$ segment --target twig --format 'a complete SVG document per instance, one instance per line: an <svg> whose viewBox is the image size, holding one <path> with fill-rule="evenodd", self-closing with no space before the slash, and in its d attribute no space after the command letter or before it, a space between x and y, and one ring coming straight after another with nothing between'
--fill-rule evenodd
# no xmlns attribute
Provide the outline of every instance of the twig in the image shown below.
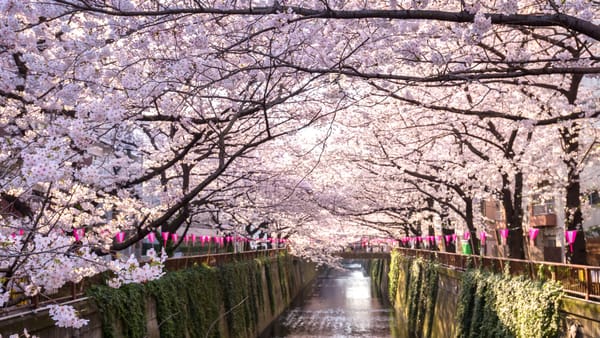
<svg viewBox="0 0 600 338"><path fill-rule="evenodd" d="M218 317L215 321L212 322L207 331L205 337L208 338L208 336L213 327L216 323L220 321L220 319L227 315L227 314L231 312L244 303L248 298L248 296L247 296L236 305L222 315Z"/></svg>

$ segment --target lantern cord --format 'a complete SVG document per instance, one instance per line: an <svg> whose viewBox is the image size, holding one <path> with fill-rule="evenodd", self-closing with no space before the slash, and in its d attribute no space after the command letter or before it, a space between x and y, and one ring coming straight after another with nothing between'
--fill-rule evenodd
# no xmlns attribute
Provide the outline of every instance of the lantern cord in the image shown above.
<svg viewBox="0 0 600 338"><path fill-rule="evenodd" d="M239 302L239 303L234 306L229 310L220 316L215 320L212 322L207 331L205 337L208 338L210 332L216 323L218 323L221 319L241 305L247 300L249 296L246 296L246 297Z"/></svg>

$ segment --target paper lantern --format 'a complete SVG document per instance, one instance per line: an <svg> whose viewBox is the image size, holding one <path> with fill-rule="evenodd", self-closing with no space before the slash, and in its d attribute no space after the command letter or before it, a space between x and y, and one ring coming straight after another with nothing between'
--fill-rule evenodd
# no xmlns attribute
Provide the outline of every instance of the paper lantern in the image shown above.
<svg viewBox="0 0 600 338"><path fill-rule="evenodd" d="M172 237L173 242L177 242L179 237L180 236L176 233L172 233L174 234L171 234L171 239Z"/></svg>
<svg viewBox="0 0 600 338"><path fill-rule="evenodd" d="M535 240L539 233L539 229L533 228L531 229L529 229L529 238L532 246L535 245Z"/></svg>
<svg viewBox="0 0 600 338"><path fill-rule="evenodd" d="M453 234L451 235L452 237L453 242L456 242L457 238L457 234Z"/></svg>
<svg viewBox="0 0 600 338"><path fill-rule="evenodd" d="M450 243L452 240L452 236L450 235L445 235L445 237L446 245L450 244Z"/></svg>
<svg viewBox="0 0 600 338"><path fill-rule="evenodd" d="M147 238L150 243L154 243L156 241L156 237L154 232L150 232L149 234L148 232Z"/></svg>
<svg viewBox="0 0 600 338"><path fill-rule="evenodd" d="M466 231L468 232L464 232L463 234L463 238L468 241L470 238L470 232Z"/></svg>
<svg viewBox="0 0 600 338"><path fill-rule="evenodd" d="M125 232L120 232L115 235L117 236L115 236L118 243L122 243L124 240L125 236Z"/></svg>
<svg viewBox="0 0 600 338"><path fill-rule="evenodd" d="M481 245L485 245L487 235L485 231L481 231L480 233L480 237Z"/></svg>
<svg viewBox="0 0 600 338"><path fill-rule="evenodd" d="M509 230L507 229L500 229L499 231L503 244L506 245L507 243L508 234Z"/></svg>
<svg viewBox="0 0 600 338"><path fill-rule="evenodd" d="M166 247L167 246L167 242L169 238L169 232L163 232L161 233L164 245L162 246Z"/></svg>
<svg viewBox="0 0 600 338"><path fill-rule="evenodd" d="M83 228L79 229L75 229L73 232L73 236L74 235L76 241L78 241L83 238L83 237L85 233L85 229ZM20 231L22 231L21 229Z"/></svg>
<svg viewBox="0 0 600 338"><path fill-rule="evenodd" d="M572 253L573 251L573 245L575 241L577 233L577 230L568 230L570 231L565 231L565 235L568 246L569 244L570 250Z"/></svg>

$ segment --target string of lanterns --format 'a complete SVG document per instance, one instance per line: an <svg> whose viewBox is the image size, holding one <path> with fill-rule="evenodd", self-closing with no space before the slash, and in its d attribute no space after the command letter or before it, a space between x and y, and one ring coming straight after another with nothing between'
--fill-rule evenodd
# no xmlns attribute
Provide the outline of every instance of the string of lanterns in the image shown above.
<svg viewBox="0 0 600 338"><path fill-rule="evenodd" d="M285 244L288 240L284 238L250 239L240 236L214 236L190 234L184 236L184 243L194 245L199 242L203 246L209 243L214 243L224 247L225 244L236 243L259 242L275 244ZM401 243L405 246L411 243L428 243L432 245L445 239L445 244L456 243L458 238L457 234L450 234L443 236L408 236L400 239L386 238L362 239L360 244L364 247L368 245L377 245L386 244L395 246ZM575 242L578 230L566 230L565 235L566 244L569 246L570 251L573 252L573 246ZM170 238L174 243L179 241L179 234L166 232L161 233L164 247ZM500 245L507 245L509 229L498 229L500 237ZM73 229L73 236L76 241L80 241L85 235L85 228ZM529 230L528 235L531 245L535 245L535 240L539 233L539 229L533 228ZM125 239L125 232L122 231L115 234L115 239L117 243L122 243ZM151 243L155 243L157 239L154 232L150 232L145 238ZM486 244L487 235L485 231L480 231L479 236L482 245ZM12 233L12 237L23 236L25 233L24 229L19 229L17 233ZM467 241L470 239L470 232L463 232L463 239Z"/></svg>

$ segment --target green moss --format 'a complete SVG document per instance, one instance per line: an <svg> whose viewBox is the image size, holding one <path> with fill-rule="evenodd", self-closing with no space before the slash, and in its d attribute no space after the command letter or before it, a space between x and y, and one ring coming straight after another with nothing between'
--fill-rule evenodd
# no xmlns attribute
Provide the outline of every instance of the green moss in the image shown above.
<svg viewBox="0 0 600 338"><path fill-rule="evenodd" d="M145 300L145 289L143 285L135 284L130 284L117 289L99 285L94 286L87 290L87 295L94 299L100 313L102 320L102 324L103 336L108 338L117 337L146 337L146 331Z"/></svg>
<svg viewBox="0 0 600 338"><path fill-rule="evenodd" d="M226 335L233 337L242 337L253 336L259 319L259 312L264 309L263 285L262 276L264 272L267 277L268 296L271 304L271 312L275 313L275 298L272 278L273 270L277 268L283 292L290 293L287 288L291 261L289 255L278 256L276 268L272 263L273 258L267 258L233 263L217 268L198 266L185 270L170 272L160 279L144 284L130 284L118 289L101 286L92 287L87 293L96 303L102 318L103 337L147 337L146 299L155 301L157 317L161 337L220 337ZM221 309L224 305L229 332L226 334L221 332L218 323L222 314Z"/></svg>
<svg viewBox="0 0 600 338"><path fill-rule="evenodd" d="M289 260L287 255L283 254L278 255L277 258L279 277L281 291L283 300L288 301L290 296L287 281L286 275L288 275L288 266Z"/></svg>
<svg viewBox="0 0 600 338"><path fill-rule="evenodd" d="M391 256L389 278L389 292L390 300L395 307L406 308L408 326L407 330L410 337L430 337L432 332L434 311L436 302L439 278L439 266L430 262L409 257L402 256L394 251ZM402 286L404 290L404 297L400 299L405 304L396 304L396 296L398 292L400 276L402 272L405 276L405 284Z"/></svg>
<svg viewBox="0 0 600 338"><path fill-rule="evenodd" d="M514 277L506 274L502 275L478 271L470 271L464 274L457 313L458 329L458 337L479 337L483 334L489 337L556 337L559 333L559 311L562 288L557 284L550 281L542 282L529 280L523 277Z"/></svg>
<svg viewBox="0 0 600 338"><path fill-rule="evenodd" d="M275 307L275 293L272 275L271 263L269 261L265 261L264 263L266 280L268 291L271 314L274 314L276 310Z"/></svg>
<svg viewBox="0 0 600 338"><path fill-rule="evenodd" d="M390 268L388 275L388 290L389 300L392 305L395 305L399 279L401 268L401 258L403 257L398 251L394 251L391 253Z"/></svg>

